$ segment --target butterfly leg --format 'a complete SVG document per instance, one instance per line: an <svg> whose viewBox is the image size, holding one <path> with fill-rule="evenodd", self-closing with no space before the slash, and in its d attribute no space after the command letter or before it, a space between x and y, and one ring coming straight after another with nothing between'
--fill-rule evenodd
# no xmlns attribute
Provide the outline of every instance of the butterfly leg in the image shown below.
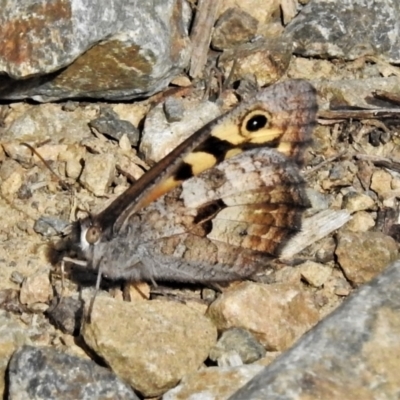
<svg viewBox="0 0 400 400"><path fill-rule="evenodd" d="M65 264L66 262L70 262L74 264L83 266L87 266L87 262L82 260L75 259L68 257L64 257L61 261L60 270L61 268L61 293L58 297L57 303L55 305L52 310L52 312L60 305L64 297L65 291Z"/></svg>
<svg viewBox="0 0 400 400"><path fill-rule="evenodd" d="M102 275L101 260L100 258L98 272L96 282L95 291L90 301L88 312L85 318L85 321L88 323L92 322L91 321L91 316L94 304L94 302L100 288L101 281Z"/></svg>

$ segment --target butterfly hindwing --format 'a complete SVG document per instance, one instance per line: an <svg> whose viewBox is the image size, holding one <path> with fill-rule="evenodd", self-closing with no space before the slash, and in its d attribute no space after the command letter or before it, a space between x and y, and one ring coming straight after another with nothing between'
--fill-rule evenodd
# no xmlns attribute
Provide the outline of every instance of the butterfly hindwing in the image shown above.
<svg viewBox="0 0 400 400"><path fill-rule="evenodd" d="M299 231L302 212L310 205L305 190L305 183L299 173L297 166L285 156L272 149L253 149L224 161L216 167L188 180L181 186L164 195L131 217L126 230L114 241L104 243L100 255L110 254L109 259L103 261L107 266L104 272L107 276L138 280L145 279L150 270L152 279L195 282L226 281L242 278L256 271L268 258L278 256L282 244ZM127 251L135 246L135 252Z"/></svg>

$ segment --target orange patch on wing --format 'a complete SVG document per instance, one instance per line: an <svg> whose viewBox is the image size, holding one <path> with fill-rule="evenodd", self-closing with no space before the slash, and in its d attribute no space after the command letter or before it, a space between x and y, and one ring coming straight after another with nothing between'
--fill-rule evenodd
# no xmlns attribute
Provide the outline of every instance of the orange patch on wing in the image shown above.
<svg viewBox="0 0 400 400"><path fill-rule="evenodd" d="M145 207L149 204L173 189L183 182L178 180L177 181L174 177L170 177L156 185L145 197L141 199L139 203L140 207L140 208Z"/></svg>

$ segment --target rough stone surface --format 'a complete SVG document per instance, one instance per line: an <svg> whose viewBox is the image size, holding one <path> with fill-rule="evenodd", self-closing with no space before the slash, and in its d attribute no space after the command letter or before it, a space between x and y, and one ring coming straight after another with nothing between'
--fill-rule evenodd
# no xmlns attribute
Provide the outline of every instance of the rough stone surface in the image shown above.
<svg viewBox="0 0 400 400"><path fill-rule="evenodd" d="M79 332L80 326L82 319L82 315L83 301L77 296L71 296L65 297L65 296L60 299L55 298L46 313L51 323L63 332L72 335L77 335Z"/></svg>
<svg viewBox="0 0 400 400"><path fill-rule="evenodd" d="M205 369L186 375L178 386L165 393L162 399L167 400L199 399L214 400L219 400L228 399L236 390L244 385L258 373L263 370L264 367L260 365L245 365L237 367L212 367Z"/></svg>
<svg viewBox="0 0 400 400"><path fill-rule="evenodd" d="M89 399L109 400L114 399L126 399L139 400L131 388L120 380L109 370L96 364L92 361L68 355L49 348L41 348L30 346L25 346L14 353L9 366L9 398L14 400L33 399L64 399L68 400Z"/></svg>
<svg viewBox="0 0 400 400"><path fill-rule="evenodd" d="M361 211L357 212L352 215L352 219L346 224L346 229L351 231L354 232L364 232L369 230L375 226L375 221L371 214L365 211Z"/></svg>
<svg viewBox="0 0 400 400"><path fill-rule="evenodd" d="M265 356L266 352L264 348L255 338L252 334L245 330L240 328L233 328L223 332L223 333L215 346L211 350L209 356L211 360L216 361L220 364L220 359L227 353L233 351L239 355L242 363L249 364Z"/></svg>
<svg viewBox="0 0 400 400"><path fill-rule="evenodd" d="M30 97L41 102L63 98L84 97L123 99L152 94L164 88L188 64L190 52L188 33L188 26L190 18L190 8L185 2L174 0L146 2L127 2L123 0L93 2L77 0L68 0L56 2L47 0L32 4L17 4L15 0L6 0L2 5L2 12L0 18L0 35L3 39L0 45L0 71L12 78L3 76L0 81L0 98L19 99ZM31 78L18 81L13 79Z"/></svg>
<svg viewBox="0 0 400 400"><path fill-rule="evenodd" d="M199 104L195 104L188 102L184 102L185 111L181 120L173 123L169 123L166 116L162 105L157 106L149 112L146 118L140 147L140 151L144 154L146 160L158 161L170 152L181 142L188 137L195 131L221 114L219 107L213 102L207 101Z"/></svg>
<svg viewBox="0 0 400 400"><path fill-rule="evenodd" d="M332 273L332 268L329 267L322 264L311 261L308 261L296 267L299 269L302 278L311 285L315 287L320 287L328 280Z"/></svg>
<svg viewBox="0 0 400 400"><path fill-rule="evenodd" d="M89 154L86 156L85 165L80 180L83 186L93 193L98 196L103 196L106 194L114 176L114 172L115 162L113 154Z"/></svg>
<svg viewBox="0 0 400 400"><path fill-rule="evenodd" d="M374 208L375 204L374 200L369 196L362 193L351 192L344 196L343 201L343 207L347 209L348 211L353 212L361 211L370 210Z"/></svg>
<svg viewBox="0 0 400 400"><path fill-rule="evenodd" d="M282 400L301 399L346 399L350 400L369 399L395 399L400 397L400 388L398 378L398 371L400 355L400 337L398 333L400 328L400 287L398 283L400 279L400 262L396 262L386 269L384 273L362 287L327 318L303 337L295 346L269 366L230 398L232 400L278 399Z"/></svg>
<svg viewBox="0 0 400 400"><path fill-rule="evenodd" d="M392 175L388 172L384 170L376 170L371 177L371 184L370 188L377 193L379 197L383 200L393 196L392 191L392 179L393 181Z"/></svg>
<svg viewBox="0 0 400 400"><path fill-rule="evenodd" d="M295 51L299 54L309 56L332 57L351 60L364 56L379 56L390 62L398 63L400 59L400 49L398 40L400 9L398 2L391 0L315 0L304 7L299 16L290 23L287 29L287 33L293 35L295 43Z"/></svg>
<svg viewBox="0 0 400 400"><path fill-rule="evenodd" d="M30 344L26 328L23 324L14 320L10 314L0 309L0 397L3 398L5 387L5 372L12 354L19 348L25 344Z"/></svg>
<svg viewBox="0 0 400 400"><path fill-rule="evenodd" d="M157 396L176 385L183 376L198 369L209 353L211 347L215 344L217 335L216 330L210 320L194 310L180 303L174 302L160 301L125 303L106 298L96 298L90 324L85 324L83 331L83 336L87 344L100 356L104 359L114 372L146 397Z"/></svg>
<svg viewBox="0 0 400 400"><path fill-rule="evenodd" d="M228 9L233 7L237 7L251 15L253 18L257 19L260 23L264 25L269 22L270 22L273 17L279 10L280 4L280 0L221 0L218 11L219 12L218 17L224 13Z"/></svg>
<svg viewBox="0 0 400 400"><path fill-rule="evenodd" d="M136 146L139 140L139 132L137 128L129 121L125 120L121 120L118 116L116 112L111 109L107 108L103 108L99 117L91 121L89 125L94 128L99 132L103 134L107 135L117 140L121 139L123 135L127 136L131 145Z"/></svg>
<svg viewBox="0 0 400 400"><path fill-rule="evenodd" d="M53 296L53 292L49 277L49 271L38 271L38 272L26 278L23 282L21 288L20 295L20 299L21 303L27 305L31 305L35 303L45 303L49 301Z"/></svg>
<svg viewBox="0 0 400 400"><path fill-rule="evenodd" d="M346 276L350 281L356 284L361 284L369 281L379 273L391 262L398 258L398 247L394 239L380 232L360 232L356 233L346 232L339 235L337 247L335 253L338 258L338 261Z"/></svg>
<svg viewBox="0 0 400 400"><path fill-rule="evenodd" d="M223 13L218 20L214 28L211 44L216 49L222 50L223 49L231 48L249 41L253 37L254 37L257 31L258 21L249 14L237 8L230 8Z"/></svg>
<svg viewBox="0 0 400 400"><path fill-rule="evenodd" d="M318 320L318 312L310 296L300 291L291 284L279 284L267 285L244 282L235 287L226 291L214 302L210 306L207 313L214 321L220 331L233 327L241 327L252 333L268 351L278 351L286 349L305 332L311 328Z"/></svg>
<svg viewBox="0 0 400 400"><path fill-rule="evenodd" d="M173 97L169 97L165 100L164 105L164 111L167 121L171 123L180 121L184 116L184 111L185 113L184 107L182 101Z"/></svg>
<svg viewBox="0 0 400 400"><path fill-rule="evenodd" d="M366 108L373 108L375 107L368 102L368 98L374 90L381 90L396 93L400 93L400 78L397 76L390 76L385 78L379 77L371 77L367 76L360 79L339 79L335 80L323 79L319 79L314 76L312 83L316 88L319 93L324 93L324 96L321 96L319 103L320 109L328 109L330 104L339 101L341 106L352 106ZM315 74L313 69L309 74ZM314 64L314 69L316 68Z"/></svg>
<svg viewBox="0 0 400 400"><path fill-rule="evenodd" d="M224 72L225 79L229 78L232 67L235 65L233 73L231 77L232 81L240 80L249 75L255 76L259 86L263 86L271 84L275 82L283 76L289 65L292 54L292 42L284 38L274 39L268 39L262 38L253 42L244 44L231 49L226 49L219 58L218 65Z"/></svg>

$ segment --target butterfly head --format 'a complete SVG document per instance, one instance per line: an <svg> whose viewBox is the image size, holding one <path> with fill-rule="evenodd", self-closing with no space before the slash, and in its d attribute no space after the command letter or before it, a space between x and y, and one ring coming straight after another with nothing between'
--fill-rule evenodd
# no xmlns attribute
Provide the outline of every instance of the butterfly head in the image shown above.
<svg viewBox="0 0 400 400"><path fill-rule="evenodd" d="M95 246L101 241L102 235L102 229L100 225L94 220L90 217L85 218L85 219L78 221L80 233L79 237L81 250L84 252L88 250L93 246Z"/></svg>

